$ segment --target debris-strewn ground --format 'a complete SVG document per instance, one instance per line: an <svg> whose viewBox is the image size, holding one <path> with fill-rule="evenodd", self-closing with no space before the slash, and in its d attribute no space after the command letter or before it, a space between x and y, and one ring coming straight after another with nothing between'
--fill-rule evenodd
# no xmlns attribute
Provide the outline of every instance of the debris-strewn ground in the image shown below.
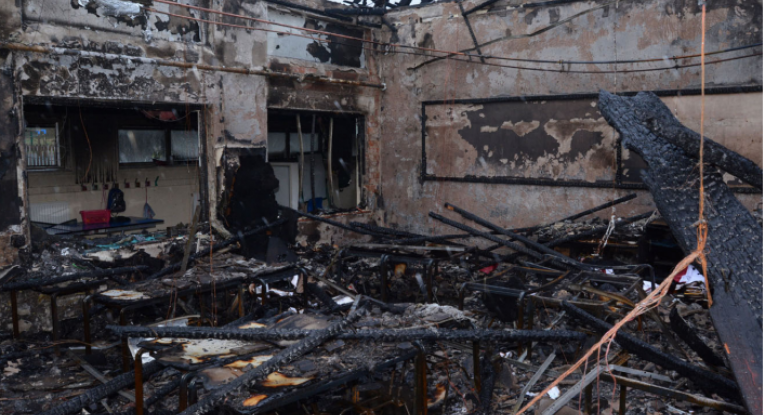
<svg viewBox="0 0 765 415"><path fill-rule="evenodd" d="M48 331L28 330L15 342L7 332L0 346L0 414L135 413L135 380L123 375L122 337L127 338L131 356L143 347L147 377L143 393L147 413L176 413L179 409L182 379L191 383L185 394L194 412L309 414L367 413L372 414L457 413L514 413L566 370L600 337L598 329L571 316L562 306L573 306L609 323L617 322L667 274L642 264L644 253L669 240L645 238L646 222L661 223L649 216L622 226L598 219L559 222L537 229L519 230L534 255L520 253L504 242L492 247L476 238L398 243L419 236L379 227L349 228L369 235L369 242L355 247L298 246L296 263L268 263L241 255L237 242L210 254L210 235L199 232L192 252L201 252L184 273L161 271L183 259L186 236L168 238L161 234L96 241L49 241L30 257L24 275L36 278L122 266L143 266L142 271L100 280L89 312L92 352L86 355L82 315L69 310L73 317L61 319L57 342ZM679 281L660 305L621 330L656 349L637 353L615 342L564 380L534 406L536 413L618 413L621 389L604 376L567 400L565 394L592 371L610 364L612 374L677 392L673 399L628 385L624 405L627 414L719 412L723 409L743 410L735 396L709 386L732 377L725 363L726 350L717 337L709 317L703 283ZM673 309L722 364L714 366L704 361L674 329L670 316ZM328 334L318 347L300 349L306 337L331 327L354 311L361 316L346 329ZM564 237L571 239L552 254L536 246ZM281 357L278 370L258 376L258 367ZM125 329L120 329L119 306L140 304L125 315ZM128 379L123 387L101 393L120 379ZM4 287L22 279L19 273L3 280ZM83 284L82 278L55 285L59 287ZM676 371L668 359L690 367ZM703 382L688 373L709 374ZM132 356L125 361L129 370L134 368Z"/></svg>

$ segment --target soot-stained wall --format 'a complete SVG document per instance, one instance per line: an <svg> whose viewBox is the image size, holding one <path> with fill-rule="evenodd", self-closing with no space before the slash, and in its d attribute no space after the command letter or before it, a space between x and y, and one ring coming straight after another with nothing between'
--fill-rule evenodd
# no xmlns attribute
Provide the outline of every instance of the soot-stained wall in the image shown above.
<svg viewBox="0 0 765 415"><path fill-rule="evenodd" d="M136 15L138 2L115 0L46 1L42 0L0 1L0 40L24 46L33 45L56 49L52 54L13 50L0 46L0 244L0 267L19 260L17 251L28 243L26 210L27 184L20 122L24 100L32 96L37 103L130 108L131 104L178 106L189 104L200 109L198 129L206 147L207 165L202 166L207 183L211 218L216 222L218 202L223 194L224 177L220 162L225 149L265 147L267 138L267 107L355 113L365 116L369 121L363 134L369 140L366 165L370 166L363 178L365 205L374 206L380 185L378 170L380 89L325 82L315 84L313 77L381 84L374 57L340 48L330 49L330 60L269 56L266 31L204 23L161 13L168 12L183 16L260 29L272 29L270 25L157 3L151 5L157 12L142 10ZM338 22L318 23L323 17L306 12L271 6L256 0L189 0L181 3L267 20L271 11L293 14L321 28L333 29ZM22 329L47 329L48 311L34 305L35 310L22 310ZM9 325L8 295L0 295L0 327ZM326 5L320 0L290 0L315 9L323 9ZM262 71L267 69L287 73L296 78L264 76ZM368 28L358 27L339 30L367 37ZM239 70L244 74L203 69L202 65ZM188 67L173 67L156 62L171 61ZM63 311L68 317L73 310Z"/></svg>
<svg viewBox="0 0 765 415"><path fill-rule="evenodd" d="M554 220L635 191L615 187L617 134L602 120L592 99L555 101L533 96L595 94L602 89L619 92L699 89L701 78L697 59L674 60L665 58L698 53L701 40L701 10L695 2L662 0L648 2L629 0L616 2L584 1L561 5L519 8L520 1L503 0L468 17L483 55L553 61L603 61L660 58L650 63L579 65L487 59L487 66L475 57L458 56L427 63L432 57L390 53L378 57L387 87L382 99L381 204L387 224L417 232L447 232L451 229L428 217L429 210L451 217L442 204L450 202L505 226L526 226ZM385 16L397 29L396 37L402 44L432 49L477 52L457 3L443 3L395 11ZM762 141L762 92L707 96L706 135L761 163ZM762 4L757 0L720 1L708 10L706 52L761 43ZM756 47L707 57L706 76L707 88L762 85L762 59ZM698 95L662 98L684 124L697 131L700 111ZM638 199L615 208L618 216L637 214L654 208L650 194L638 189ZM639 184L640 159L621 149L622 173L625 183ZM425 107L425 166L427 174L449 178L473 177L472 182L422 179L422 102L435 102ZM556 181L550 186L499 183L496 177L517 177ZM738 194L747 207L754 208L763 201L760 194ZM494 103L480 102L482 98L515 98L514 102ZM384 42L394 37L388 28L374 33ZM462 4L466 11L481 2L472 0ZM582 180L586 186L563 184Z"/></svg>
<svg viewBox="0 0 765 415"><path fill-rule="evenodd" d="M52 54L0 49L2 76L2 138L3 162L9 165L8 174L1 175L3 190L2 210L16 213L5 216L0 232L25 232L26 178L22 150L19 146L19 119L23 117L20 104L27 96L57 104L129 107L131 103L184 105L193 104L201 107L199 131L206 144L206 175L212 218L217 217L216 209L224 188L219 161L226 148L267 146L267 107L356 113L373 117L365 136L378 141L379 88L313 82L313 77L380 83L371 59L358 48L330 48L330 59L307 55L307 59L269 55L266 31L225 25L243 26L242 19L222 15L216 25L182 18L209 19L211 14L161 3L150 5L156 12L138 7L139 2L90 0L55 2L29 0L22 2L2 2L0 14L5 19L1 38L22 45L39 45L46 48L57 48ZM270 11L279 16L291 15L302 21L302 25L364 37L369 29L344 26L315 14L278 7L269 7L266 3L252 0L191 0L183 3L268 21ZM245 70L286 72L299 79L199 69L196 65ZM376 183L365 178L365 194L373 201L379 185L379 175ZM296 0L299 4L317 9L325 8L322 1ZM189 64L186 68L158 64L157 60ZM267 23L244 22L254 29L269 29ZM14 261L14 249L3 260ZM24 245L25 239L14 238L14 243Z"/></svg>
<svg viewBox="0 0 765 415"><path fill-rule="evenodd" d="M425 106L426 122L425 137L426 177L431 178L503 180L530 179L544 180L552 185L571 185L575 183L623 187L642 184L640 172L646 165L639 155L619 146L619 134L605 120L598 109L596 96L585 98L551 95L551 96L498 99L488 103L429 103ZM751 132L762 127L762 119L757 115L762 108L762 93L710 94L716 90L711 88L705 100L709 113L715 115L705 120L705 134L762 165L762 138ZM677 117L696 132L700 126L696 122L699 112L700 98L696 90L682 96L665 96L661 99L674 111ZM750 188L731 175L726 175L725 179L731 187Z"/></svg>

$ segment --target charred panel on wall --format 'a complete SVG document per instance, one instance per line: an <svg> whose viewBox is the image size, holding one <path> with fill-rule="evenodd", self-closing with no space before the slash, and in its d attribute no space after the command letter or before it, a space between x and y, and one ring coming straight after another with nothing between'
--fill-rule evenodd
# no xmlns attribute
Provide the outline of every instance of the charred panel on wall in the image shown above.
<svg viewBox="0 0 765 415"><path fill-rule="evenodd" d="M424 179L550 185L643 188L641 173L647 166L638 154L621 147L618 133L607 124L597 108L597 96L593 94L581 94L423 102L424 123L423 150ZM762 94L759 90L732 92L723 88L707 90L706 104L708 113L716 115L705 119L705 136L738 152L762 167L762 123L757 115L762 112ZM682 123L697 132L699 127L700 99L698 90L655 91ZM730 186L745 192L753 189L730 174L724 174L724 181Z"/></svg>
<svg viewBox="0 0 765 415"><path fill-rule="evenodd" d="M616 146L618 135L605 121L599 112L594 99L572 100L530 100L476 104L430 105L426 107L426 132L427 174L443 177L501 177L534 178L560 181L613 182L617 168Z"/></svg>

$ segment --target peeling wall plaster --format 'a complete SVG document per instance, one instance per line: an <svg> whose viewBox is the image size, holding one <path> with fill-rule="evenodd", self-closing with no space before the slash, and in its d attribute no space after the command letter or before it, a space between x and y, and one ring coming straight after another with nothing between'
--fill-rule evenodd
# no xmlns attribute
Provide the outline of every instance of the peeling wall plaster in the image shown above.
<svg viewBox="0 0 765 415"><path fill-rule="evenodd" d="M428 163L428 174L444 177L461 177L465 176L488 177L504 176L509 177L540 178L560 180L578 180L590 182L615 180L616 154L615 145L618 135L591 105L591 100L570 101L537 101L489 103L480 106L447 104L427 107L427 127L426 150L429 161L433 152L434 163Z"/></svg>
<svg viewBox="0 0 765 415"><path fill-rule="evenodd" d="M0 31L4 38L30 44L93 51L95 56L66 56L0 51L0 59L12 81L2 87L2 95L7 101L12 95L8 91L17 87L19 101L24 95L89 104L89 100L144 103L202 104L207 110L202 134L207 138L209 159L207 174L211 197L219 197L221 189L218 173L221 155L225 147L265 147L267 137L267 107L345 111L364 114L376 114L379 109L380 91L366 88L277 80L273 81L261 76L203 71L163 66L121 58L127 56L242 68L265 68L275 62L279 71L378 83L373 57L339 48L330 49L331 58L325 63L286 58L269 57L266 32L201 23L143 10L136 14L137 3L124 0L78 0L52 3L40 0L26 0L22 2L1 2L0 16L8 20ZM265 19L269 19L269 8L263 3L250 0L228 0L213 3L208 0L193 0L185 3ZM379 177L374 166L364 181L365 194L371 199L364 203L372 206L379 189ZM361 36L365 31L342 29L302 13L304 25ZM153 4L157 10L195 18L211 18L207 14L164 4ZM364 135L373 142L379 140L379 120L371 116ZM4 198L3 207L19 211L8 217L22 224L25 216L22 201L14 205ZM7 182L9 194L24 193L25 186L11 174L12 181ZM13 166L21 165L11 141L6 141L10 156L3 158ZM323 8L325 4L316 0L296 0L310 7ZM224 17L216 20L233 24L242 24L239 19ZM373 143L369 156L378 157ZM12 121L3 111L3 123ZM217 204L212 202L213 216Z"/></svg>
<svg viewBox="0 0 765 415"><path fill-rule="evenodd" d="M430 210L445 214L443 202L450 202L506 226L527 226L550 221L632 192L628 190L432 181L420 182L421 156L420 103L426 101L587 93L596 93L601 89L620 91L698 89L700 78L698 66L671 71L589 74L569 73L565 70L612 70L614 65L571 66L490 60L494 65L539 66L564 72L544 72L481 65L476 58L470 63L456 59L439 61L415 70L411 69L429 57L389 54L378 57L388 87L382 99L382 194L384 198L386 224L417 232L449 232L453 230L426 216ZM525 119L516 115L518 104L503 106L491 122L479 116L487 104L448 112L448 106L426 106L428 136L426 141L427 173L460 177L467 173L484 176L516 174L525 177L550 177L608 181L613 177L616 152L607 126L599 127L597 111L589 102L578 104L579 112L559 116L550 111L543 120L535 113ZM478 42L513 37L481 47L483 54L533 59L568 60L601 60L650 58L695 53L700 43L700 9L694 1L661 0L650 2L627 0L601 8L592 1L557 6L507 10L511 2L503 1L469 17ZM393 11L385 17L397 27L397 38L404 44L445 50L468 49L474 46L456 3L438 3L426 7ZM761 108L762 94L736 94L728 98L707 96L707 135L725 142L760 162L762 147ZM707 51L762 42L762 4L755 0L728 0L715 4L707 34ZM708 86L762 85L762 57L757 57L706 66ZM698 96L664 99L684 123L695 129L698 124ZM638 190L639 198L616 209L616 213L623 216L645 212L653 207L649 193ZM554 124L571 123L573 119L589 120L577 134L556 134ZM641 161L624 150L621 155L630 178L636 179ZM761 204L761 195L738 195L749 209ZM524 36L580 13L585 14L537 35ZM380 41L390 40L389 32L374 32ZM481 2L473 0L463 5L466 10ZM623 69L646 67L633 64L619 67ZM538 121L539 127L519 123ZM512 137L512 145L501 141ZM530 140L536 136L544 145ZM668 65L662 61L652 66Z"/></svg>

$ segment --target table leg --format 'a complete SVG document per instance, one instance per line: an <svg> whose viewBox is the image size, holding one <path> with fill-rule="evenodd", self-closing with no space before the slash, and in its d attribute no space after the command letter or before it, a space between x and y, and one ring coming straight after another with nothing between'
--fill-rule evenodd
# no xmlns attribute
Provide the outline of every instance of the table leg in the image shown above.
<svg viewBox="0 0 765 415"><path fill-rule="evenodd" d="M243 283L238 286L238 302L239 300L238 308L239 316L240 318L244 316L244 294L245 292Z"/></svg>
<svg viewBox="0 0 765 415"><path fill-rule="evenodd" d="M128 340L125 336L120 343L122 343L121 347L122 361L123 372L128 373L130 370L130 354L128 344ZM126 315L127 307L123 307L125 308L120 309L120 314L119 323L121 327L127 325Z"/></svg>
<svg viewBox="0 0 765 415"><path fill-rule="evenodd" d="M473 355L474 379L476 393L480 393L482 385L481 384L481 374L480 351L480 341L472 341Z"/></svg>
<svg viewBox="0 0 765 415"><path fill-rule="evenodd" d="M55 355L60 356L60 350L57 344L59 337L58 316L57 301L58 293L54 293L50 295L51 318L52 328L52 342L54 346Z"/></svg>
<svg viewBox="0 0 765 415"><path fill-rule="evenodd" d="M388 262L388 256L384 254L381 258L381 264L380 268L381 276L381 299L384 303L388 303L388 294L387 290L388 280L389 267Z"/></svg>
<svg viewBox="0 0 765 415"><path fill-rule="evenodd" d="M17 293L16 291L11 291L10 294L11 299L12 315L13 334L13 338L16 340L20 339L19 318L18 314Z"/></svg>
<svg viewBox="0 0 765 415"><path fill-rule="evenodd" d="M83 330L84 339L85 347L85 354L89 356L92 352L92 342L90 328L90 321L89 316L90 304L92 300L92 296L88 295L82 299Z"/></svg>
<svg viewBox="0 0 765 415"><path fill-rule="evenodd" d="M141 348L137 353L135 357L134 367L135 381L135 415L144 415L143 382L143 375L142 371L143 367L142 360L142 355L149 350Z"/></svg>

